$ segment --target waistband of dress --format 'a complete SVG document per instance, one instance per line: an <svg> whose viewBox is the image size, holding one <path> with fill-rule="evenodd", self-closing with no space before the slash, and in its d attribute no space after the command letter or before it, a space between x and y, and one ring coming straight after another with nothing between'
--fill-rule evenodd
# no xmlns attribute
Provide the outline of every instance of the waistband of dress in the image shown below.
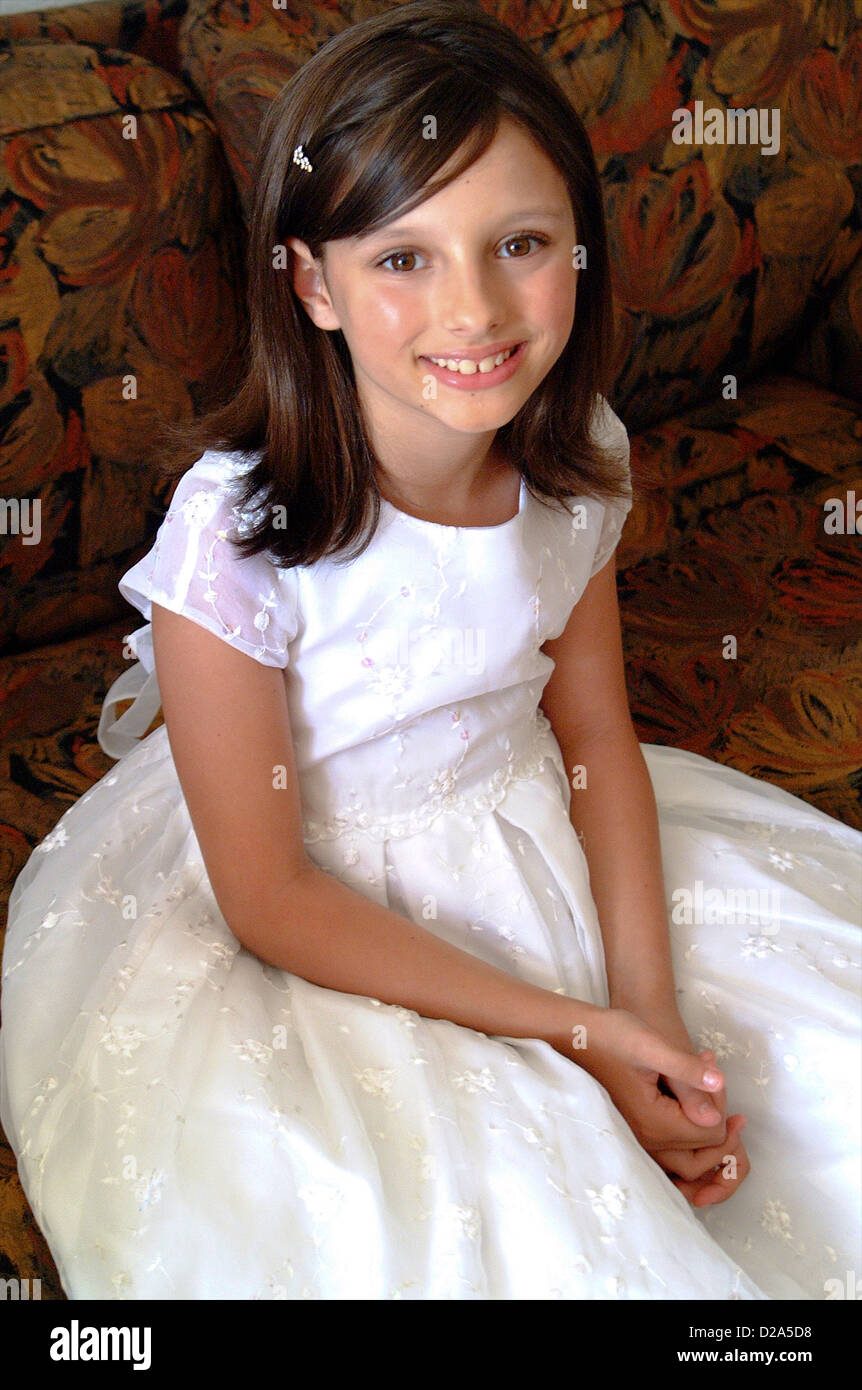
<svg viewBox="0 0 862 1390"><path fill-rule="evenodd" d="M308 813L303 816L302 829L306 844L346 837L364 836L379 841L391 838L404 838L426 831L441 815L456 814L471 817L485 814L500 805L513 781L534 778L552 767L564 784L565 772L561 753L550 724L539 707L520 749L501 763L498 758L482 773L475 770L456 776L440 776L434 779L439 785L435 792L414 807L387 815L382 815L354 800L325 815Z"/></svg>
<svg viewBox="0 0 862 1390"><path fill-rule="evenodd" d="M307 793L315 781L315 771L299 774L303 801L302 835L306 844L360 835L380 841L390 838L402 838L426 831L442 814L458 814L470 817L487 813L501 803L513 781L534 778L550 767L555 770L563 788L567 782L560 748L546 716L538 705L531 719L506 732L509 751L501 762L498 750L490 744L483 758L472 752L467 770L456 772L447 768L433 778L434 792L415 806L383 816L355 798L322 814L310 804ZM103 702L98 729L98 742L107 755L118 760L137 747L162 706L156 671L139 660L114 681ZM130 707L117 719L114 707L126 700L133 700Z"/></svg>

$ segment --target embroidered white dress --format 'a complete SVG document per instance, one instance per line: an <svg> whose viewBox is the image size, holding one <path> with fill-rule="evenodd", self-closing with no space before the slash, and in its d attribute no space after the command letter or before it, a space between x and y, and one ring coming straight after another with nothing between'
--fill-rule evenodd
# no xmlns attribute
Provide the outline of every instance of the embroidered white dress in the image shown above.
<svg viewBox="0 0 862 1390"><path fill-rule="evenodd" d="M353 888L489 962L541 987L606 1005L603 948L583 850L568 818L570 790L558 745L537 703L553 666L540 645L560 632L591 575L611 558L629 506L585 500L569 514L542 505L522 487L518 514L498 527L458 528L421 521L385 503L374 541L358 560L279 570L266 556L238 559L228 535L244 528L230 486L249 459L207 451L182 479L150 553L124 575L119 589L148 619L131 643L138 659L106 697L99 739L118 761L36 848L13 886L3 960L0 1113L27 1195L72 1299L822 1299L859 1266L859 833L765 782L674 747L642 745L658 803L679 1007L698 1047L713 1047L727 1076L731 1111L745 1111L752 1173L729 1202L696 1212L639 1144L601 1085L542 1040L492 1036L372 999L327 989L264 964L239 944L218 909L178 780L164 725L141 739L159 705L149 622L153 600L192 619L257 661L285 670L309 856ZM133 693L137 703L116 723L113 704ZM626 434L610 411L602 426Z"/></svg>

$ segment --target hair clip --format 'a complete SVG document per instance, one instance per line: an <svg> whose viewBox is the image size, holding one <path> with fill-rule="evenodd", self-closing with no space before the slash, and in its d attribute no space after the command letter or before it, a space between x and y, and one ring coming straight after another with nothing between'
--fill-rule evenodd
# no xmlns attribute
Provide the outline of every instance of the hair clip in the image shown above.
<svg viewBox="0 0 862 1390"><path fill-rule="evenodd" d="M313 166L304 153L302 144L298 144L294 150L293 155L293 163L299 165L303 170L308 172L312 171Z"/></svg>

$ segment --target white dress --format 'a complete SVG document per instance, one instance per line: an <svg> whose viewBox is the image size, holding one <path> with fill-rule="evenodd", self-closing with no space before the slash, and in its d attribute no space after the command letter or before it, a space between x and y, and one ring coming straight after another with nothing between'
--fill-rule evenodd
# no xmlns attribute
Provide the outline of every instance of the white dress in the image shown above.
<svg viewBox="0 0 862 1390"><path fill-rule="evenodd" d="M765 782L674 747L642 744L658 803L669 914L681 1010L698 1048L712 1046L727 1077L730 1111L744 1110L751 1175L725 1204L695 1211L642 1148L598 1081L542 1040L491 1036L393 1004L327 989L265 964L239 945L217 907L162 726L141 739L159 705L149 623L133 635L137 661L106 696L99 739L118 761L37 846L13 886L3 960L0 1113L27 1195L71 1299L822 1299L859 1264L859 892L862 834ZM244 526L229 487L249 458L207 451L180 481L153 549L122 578L119 589L149 620L151 600L184 614L258 661L285 669L310 858L354 888L524 981L606 1005L603 947L583 849L567 816L570 792L558 745L538 702L553 665L539 647L560 632L591 575L611 557L629 506L588 500L570 516L545 507L522 488L518 515L497 527L459 528L419 521L385 503L375 540L358 560L280 570L264 555L238 559L227 537ZM758 893L741 916L727 883ZM136 704L113 724L114 702L137 692ZM692 910L680 912L675 890L690 890ZM602 427L626 433L609 409Z"/></svg>

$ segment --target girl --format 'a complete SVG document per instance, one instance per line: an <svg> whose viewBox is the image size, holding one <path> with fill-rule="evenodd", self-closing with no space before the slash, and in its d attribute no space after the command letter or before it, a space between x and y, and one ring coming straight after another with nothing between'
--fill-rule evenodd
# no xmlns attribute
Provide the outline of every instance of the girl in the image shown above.
<svg viewBox="0 0 862 1390"><path fill-rule="evenodd" d="M546 69L509 31L472 6L417 3L384 12L331 39L282 90L263 121L248 242L249 336L245 372L229 402L186 430L197 460L181 477L152 551L124 575L119 589L148 619L132 640L139 661L108 692L99 729L103 748L120 760L37 847L13 887L4 955L1 1119L70 1298L748 1299L824 1296L825 1278L853 1266L856 1041L853 882L862 836L784 792L699 756L637 741L627 707L612 555L633 498L625 430L607 404L612 305L600 186L585 129ZM114 705L131 694L136 703L113 724ZM161 704L166 722L140 741Z"/></svg>

